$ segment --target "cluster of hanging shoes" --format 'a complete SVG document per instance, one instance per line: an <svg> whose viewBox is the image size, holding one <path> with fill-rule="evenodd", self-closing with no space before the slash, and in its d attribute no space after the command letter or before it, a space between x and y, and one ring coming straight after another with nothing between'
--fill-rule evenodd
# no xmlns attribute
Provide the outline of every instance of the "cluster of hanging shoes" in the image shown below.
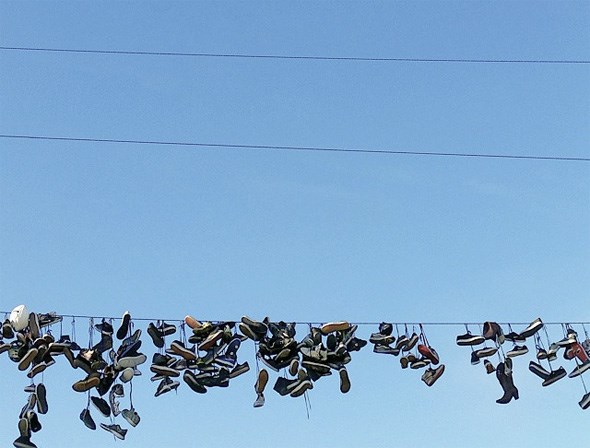
<svg viewBox="0 0 590 448"><path fill-rule="evenodd" d="M487 374L495 373L503 392L503 396L495 401L499 404L507 404L514 399L519 399L519 392L514 383L513 372L513 360L530 352L526 344L528 338L534 341L536 361L529 361L528 370L542 379L542 386L546 387L566 377L575 378L590 370L590 338L584 326L585 340L579 341L578 333L569 324L562 324L563 338L556 341L552 341L541 319L537 318L532 322L520 333L513 331L512 326L508 324L509 331L506 335L498 323L489 321L485 322L479 333L473 334L466 324L466 333L456 336L457 345L471 347L471 364L478 365L482 360ZM568 374L563 366L555 367L553 363L557 362L559 351L563 351L563 360L575 363L575 367ZM590 395L582 378L584 394L578 404L583 409L588 409L590 405ZM512 348L504 351L504 345L507 341L512 343ZM490 358L498 356L498 364L495 368ZM543 329L546 341L546 346L540 333ZM541 364L546 362L547 368Z"/></svg>
<svg viewBox="0 0 590 448"><path fill-rule="evenodd" d="M281 396L306 397L317 381L336 372L340 381L340 392L346 394L351 390L351 381L346 366L352 359L352 353L360 350L370 342L374 353L398 357L401 368L411 371L422 371L421 380L430 387L443 375L445 368L438 353L430 343L422 325L413 326L410 332L407 324L380 323L376 332L372 333L367 341L356 336L358 326L345 321L330 322L320 325L309 324L309 330L301 340L297 339L297 323L273 322L268 318L258 321L244 315L239 322L221 322L199 321L188 314L184 320L172 323L162 321L150 322L146 329L156 350L151 359L151 381L158 383L154 396L158 397L179 388L181 379L194 393L203 394L214 387L227 388L231 380L251 370L248 362L238 362L238 351L245 341L253 340L256 350L255 408L265 405L265 391L270 378L269 371L279 373L272 389ZM19 434L13 445L19 448L37 448L30 438L42 428L39 416L48 412L47 391L44 384L36 380L60 358L65 358L71 367L85 374L71 386L75 392L87 394L87 402L79 418L90 431L97 428L92 412L109 420L100 423L100 427L118 439L124 440L128 431L139 424L140 418L132 402L133 380L142 374L139 367L149 359L142 351L141 329L136 329L130 314L125 311L115 332L112 319L89 320L88 345L80 346L76 340L75 318L70 334L63 334L62 317L55 313L37 314L20 305L14 309L2 324L0 335L0 354L5 352L31 382L24 388L29 397L19 414L18 425ZM503 393L496 403L506 404L519 398L519 390L514 383L515 360L530 352L527 344L534 343L534 360L529 361L528 370L541 379L542 386L546 387L566 377L581 377L585 392L578 405L583 409L590 408L590 395L581 376L590 369L590 337L582 324L583 337L569 324L562 324L563 338L551 339L541 319L536 319L520 332L515 332L509 323L507 334L498 323L490 321L483 323L474 334L466 324L466 333L456 336L456 345L471 347L470 361L474 366L482 363L487 374L495 374ZM560 354L564 361L574 366L568 373L563 365L558 366ZM121 401L129 396L129 405L121 410ZM59 336L54 336L52 328L59 323ZM497 366L493 364L494 355L498 358Z"/></svg>

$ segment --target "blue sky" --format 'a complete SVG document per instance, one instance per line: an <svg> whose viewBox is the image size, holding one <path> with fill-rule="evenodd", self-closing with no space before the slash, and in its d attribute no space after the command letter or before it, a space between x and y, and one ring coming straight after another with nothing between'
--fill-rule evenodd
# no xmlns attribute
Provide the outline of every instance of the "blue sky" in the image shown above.
<svg viewBox="0 0 590 448"><path fill-rule="evenodd" d="M280 320L320 321L531 322L536 316L553 322L590 320L590 166L586 163L218 149L197 149L0 139L0 311L25 302L32 310L119 317L126 309L138 317L181 318L188 313L202 319L237 319L244 314ZM590 68L586 65L467 64L232 59L0 52L0 133L175 141L590 157ZM222 53L423 58L590 59L590 5L586 2L88 2L0 2L0 46ZM589 416L576 405L584 392L580 380L565 379L545 389L526 368L530 355L515 361L515 380L522 398L504 408L494 402L502 393L495 378L469 363L469 350L453 344L462 327L426 327L427 334L448 368L433 388L424 387L417 372L402 371L396 358L373 354L369 348L352 355L350 393L341 396L335 376L322 380L310 394L312 410L308 421L303 401L280 397L269 389L265 408L253 409L255 372L237 378L228 389L197 396L183 385L178 393L155 398L147 367L134 389L134 402L143 422L123 442L130 447L175 443L280 446L466 446L579 446ZM112 438L103 431L89 432L77 418L86 401L69 387L82 375L60 362L44 375L51 412L42 418L43 430L32 438L38 446L110 446ZM0 444L7 447L17 435L17 415L25 400L26 377L2 354L1 371ZM254 346L244 343L239 356L254 366ZM78 338L85 342L88 322L77 321ZM559 327L549 328L550 338L562 338ZM366 337L377 328L360 327L358 335Z"/></svg>

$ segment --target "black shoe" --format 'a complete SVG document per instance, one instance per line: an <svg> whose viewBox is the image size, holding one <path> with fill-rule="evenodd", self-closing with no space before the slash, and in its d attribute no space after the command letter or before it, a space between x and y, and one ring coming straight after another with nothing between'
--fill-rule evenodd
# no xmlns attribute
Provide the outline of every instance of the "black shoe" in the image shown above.
<svg viewBox="0 0 590 448"><path fill-rule="evenodd" d="M46 414L48 411L48 406L46 396L46 389L43 383L39 383L36 387L36 391L35 392L37 400L37 409L40 415L41 414Z"/></svg>
<svg viewBox="0 0 590 448"><path fill-rule="evenodd" d="M84 424L88 429L95 430L96 428L96 424L92 418L89 409L85 408L81 413L79 418Z"/></svg>
<svg viewBox="0 0 590 448"><path fill-rule="evenodd" d="M520 333L520 336L525 339L529 337L534 335L537 332L543 327L543 323L540 318L538 318L532 322L527 328Z"/></svg>
<svg viewBox="0 0 590 448"><path fill-rule="evenodd" d="M157 397L165 393L169 392L178 388L180 383L177 381L175 381L168 377L163 378L160 383L155 393L155 397Z"/></svg>
<svg viewBox="0 0 590 448"><path fill-rule="evenodd" d="M243 363L236 365L230 372L229 378L233 378L232 379L249 371L250 369L248 362L247 361Z"/></svg>
<svg viewBox="0 0 590 448"><path fill-rule="evenodd" d="M193 372L186 370L183 375L183 379L188 386L196 393L203 394L207 392L206 387L200 383Z"/></svg>
<svg viewBox="0 0 590 448"><path fill-rule="evenodd" d="M474 335L468 332L468 333L462 335L456 336L456 341L457 345L462 346L474 346L479 345L485 342L485 338L480 335Z"/></svg>
<svg viewBox="0 0 590 448"><path fill-rule="evenodd" d="M125 339L125 338L129 331L129 325L131 320L131 316L129 312L127 310L123 315L122 317L121 324L116 334L117 339L121 340Z"/></svg>
<svg viewBox="0 0 590 448"><path fill-rule="evenodd" d="M511 358L523 355L527 353L528 353L528 349L525 344L521 346L515 345L514 346L511 350L506 353L506 357L507 356Z"/></svg>
<svg viewBox="0 0 590 448"><path fill-rule="evenodd" d="M114 331L112 326L110 323L103 319L101 323L95 325L95 329L101 333L102 334L112 335Z"/></svg>
<svg viewBox="0 0 590 448"><path fill-rule="evenodd" d="M383 322L379 324L379 333L384 334L382 335L388 336L392 334L393 329L393 325L390 323Z"/></svg>
<svg viewBox="0 0 590 448"><path fill-rule="evenodd" d="M41 424L38 418L38 416L36 412L32 410L28 410L26 413L26 417L29 423L29 427L32 432L37 432L41 430L42 428Z"/></svg>
<svg viewBox="0 0 590 448"><path fill-rule="evenodd" d="M38 448L35 444L31 442L30 437L20 436L13 443L14 446L18 448Z"/></svg>
<svg viewBox="0 0 590 448"><path fill-rule="evenodd" d="M160 330L158 330L154 324L150 322L147 331L149 336L151 337L154 344L157 348L163 348L164 344L163 335Z"/></svg>
<svg viewBox="0 0 590 448"><path fill-rule="evenodd" d="M587 392L582 398L579 403L579 405L583 410L588 409L589 406L590 408L590 392Z"/></svg>
<svg viewBox="0 0 590 448"><path fill-rule="evenodd" d="M547 378L543 381L542 386L547 386L552 384L563 378L567 375L565 370L562 366L560 368L556 370L551 372Z"/></svg>
<svg viewBox="0 0 590 448"><path fill-rule="evenodd" d="M100 413L104 416L108 418L111 414L111 410L107 402L103 399L99 397L91 396L91 400L93 404Z"/></svg>
<svg viewBox="0 0 590 448"><path fill-rule="evenodd" d="M533 373L541 378L541 379L546 380L551 374L552 373L548 371L538 363L531 361L530 360L529 366L529 370Z"/></svg>
<svg viewBox="0 0 590 448"><path fill-rule="evenodd" d="M505 364L501 361L496 369L496 375L499 382L504 392L504 394L500 399L496 400L496 403L501 404L508 404L512 399L519 400L519 394L518 390L515 386L513 381L512 374L506 374L505 368Z"/></svg>
<svg viewBox="0 0 590 448"><path fill-rule="evenodd" d="M121 426L117 424L108 425L101 423L100 426L105 430L109 432L115 436L117 438L121 440L124 440L127 432L129 430L121 428Z"/></svg>
<svg viewBox="0 0 590 448"><path fill-rule="evenodd" d="M299 381L298 379L288 379L284 377L278 377L273 387L273 391L274 390L282 396L285 396L291 393L291 392L295 386Z"/></svg>
<svg viewBox="0 0 590 448"><path fill-rule="evenodd" d="M349 392L351 385L349 377L346 369L343 365L339 370L340 382L340 389L341 393L345 393Z"/></svg>

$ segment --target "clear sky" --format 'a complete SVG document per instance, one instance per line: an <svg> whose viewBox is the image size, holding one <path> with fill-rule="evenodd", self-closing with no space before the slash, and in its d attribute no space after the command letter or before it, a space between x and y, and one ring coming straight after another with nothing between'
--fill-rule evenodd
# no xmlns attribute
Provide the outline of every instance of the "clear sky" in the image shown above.
<svg viewBox="0 0 590 448"><path fill-rule="evenodd" d="M298 321L529 322L538 317L555 322L590 320L590 163L203 148L199 149L0 139L0 311L24 303L34 311L119 317L126 309L138 317L181 319L188 313L205 320L235 320L246 314L259 319ZM35 53L0 51L0 134L15 134L224 143L590 157L590 65L476 64L278 60ZM310 2L37 2L0 0L0 46L180 52L419 58L590 60L590 5L587 1ZM496 378L470 363L469 350L454 344L463 327L426 327L427 335L447 366L445 375L430 389L420 381L420 372L400 370L398 358L373 354L370 347L352 355L350 394L340 395L336 374L319 382L309 395L312 407L308 421L303 399L281 397L268 388L266 406L253 410L255 371L233 380L230 387L197 396L183 383L178 392L155 398L147 364L134 386L134 403L143 421L128 433L124 446L408 446L473 447L584 446L590 414L576 404L584 392L580 379L565 379L545 389L526 367L533 354L516 359L514 377L521 399L504 407L495 403L502 393ZM107 432L87 430L77 418L87 399L70 388L83 375L61 360L44 374L50 409L33 441L40 447L115 445ZM17 434L18 413L25 403L27 379L4 354L0 356L0 446L10 446ZM254 367L254 346L245 342L238 355ZM77 321L78 341L87 342L88 321ZM358 335L367 338L376 328L361 326ZM550 327L550 338L561 339L560 327ZM154 351L146 334L145 353Z"/></svg>

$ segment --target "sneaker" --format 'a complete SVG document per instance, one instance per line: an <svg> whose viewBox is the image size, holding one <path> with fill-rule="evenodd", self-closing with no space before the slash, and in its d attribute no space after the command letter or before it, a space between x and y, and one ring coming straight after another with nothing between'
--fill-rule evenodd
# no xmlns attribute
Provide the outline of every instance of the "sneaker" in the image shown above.
<svg viewBox="0 0 590 448"><path fill-rule="evenodd" d="M249 371L250 369L248 362L247 361L241 364L237 364L230 372L229 378L231 378L232 379Z"/></svg>
<svg viewBox="0 0 590 448"><path fill-rule="evenodd" d="M523 355L527 353L528 353L528 349L525 344L521 346L515 345L514 346L511 350L506 353L506 357L507 356L511 358Z"/></svg>
<svg viewBox="0 0 590 448"><path fill-rule="evenodd" d="M155 393L155 397L157 397L165 393L175 390L179 387L180 383L177 381L175 381L168 377L165 377L165 378L161 380Z"/></svg>
<svg viewBox="0 0 590 448"><path fill-rule="evenodd" d="M184 319L185 324L190 328L194 330L196 328L200 327L201 325L202 324L193 317L189 315L186 315Z"/></svg>
<svg viewBox="0 0 590 448"><path fill-rule="evenodd" d="M512 330L509 334L505 335L505 339L511 342L516 345L517 344L523 344L526 340L527 339L520 334L519 334L513 331Z"/></svg>
<svg viewBox="0 0 590 448"><path fill-rule="evenodd" d="M348 322L344 321L340 321L338 322L330 322L325 324L320 327L320 330L323 335L327 335L330 333L337 331L344 331L349 329L350 328L350 324Z"/></svg>
<svg viewBox="0 0 590 448"><path fill-rule="evenodd" d="M86 408L81 413L79 418L85 425L88 429L94 430L96 429L96 425L90 414L90 410Z"/></svg>
<svg viewBox="0 0 590 448"><path fill-rule="evenodd" d="M91 373L84 379L76 382L72 385L72 389L77 392L86 392L94 387L98 386L100 382L100 378L98 373Z"/></svg>
<svg viewBox="0 0 590 448"><path fill-rule="evenodd" d="M36 391L35 392L37 400L37 410L39 414L46 414L48 411L48 406L46 396L46 388L43 383L39 383L36 387Z"/></svg>
<svg viewBox="0 0 590 448"><path fill-rule="evenodd" d="M126 367L120 374L120 378L121 382L126 383L132 380L134 376L134 369L131 367Z"/></svg>
<svg viewBox="0 0 590 448"><path fill-rule="evenodd" d="M183 379L188 386L196 393L203 394L207 392L206 387L199 382L194 373L188 370L183 373Z"/></svg>
<svg viewBox="0 0 590 448"><path fill-rule="evenodd" d="M493 356L497 351L497 348L493 347L485 347L483 348L475 351L477 357L481 359L487 357Z"/></svg>
<svg viewBox="0 0 590 448"><path fill-rule="evenodd" d="M504 343L505 339L503 332L500 326L495 322L488 322L490 321L484 323L483 328L483 333L484 339L496 341L497 343L502 344Z"/></svg>
<svg viewBox="0 0 590 448"><path fill-rule="evenodd" d="M37 448L37 447L32 441L31 443L30 437L26 436L19 436L13 443L14 446L18 448Z"/></svg>
<svg viewBox="0 0 590 448"><path fill-rule="evenodd" d="M264 369L263 369L259 371L258 377L254 387L257 394L261 394L263 393L268 382L269 377L268 373L269 372Z"/></svg>
<svg viewBox="0 0 590 448"><path fill-rule="evenodd" d="M469 332L467 333L456 337L456 341L457 345L462 346L474 346L482 344L485 342L485 338L480 335L473 335Z"/></svg>
<svg viewBox="0 0 590 448"><path fill-rule="evenodd" d="M349 377L346 369L343 365L339 370L340 382L340 389L341 393L345 393L349 392L351 385Z"/></svg>
<svg viewBox="0 0 590 448"><path fill-rule="evenodd" d="M130 408L132 409L124 409L121 413L123 417L132 427L136 427L139 423L140 421L140 417L134 408Z"/></svg>
<svg viewBox="0 0 590 448"><path fill-rule="evenodd" d="M548 386L565 377L567 374L564 368L560 366L560 368L556 370L551 372L547 378L543 381L542 386Z"/></svg>
<svg viewBox="0 0 590 448"><path fill-rule="evenodd" d="M33 340L34 340L40 337L40 329L38 317L36 313L32 312L29 315L29 334Z"/></svg>
<svg viewBox="0 0 590 448"><path fill-rule="evenodd" d="M384 335L378 332L379 333L374 333L370 335L369 342L376 345L380 345L387 346L392 343L395 342L395 337L392 335Z"/></svg>
<svg viewBox="0 0 590 448"><path fill-rule="evenodd" d="M583 363L578 365L572 370L568 376L570 378L572 378L576 377L580 375L589 369L590 369L590 361L587 361Z"/></svg>
<svg viewBox="0 0 590 448"><path fill-rule="evenodd" d="M92 396L91 401L98 411L105 417L110 417L111 413L111 408L110 408L108 403L103 399L99 397Z"/></svg>
<svg viewBox="0 0 590 448"><path fill-rule="evenodd" d="M566 347L577 342L577 334L574 330L570 329L568 329L566 336L561 340L555 343L559 346L562 347Z"/></svg>
<svg viewBox="0 0 590 448"><path fill-rule="evenodd" d="M30 437L31 433L28 419L24 417L23 417L19 419L18 427L20 435L20 436L25 437Z"/></svg>
<svg viewBox="0 0 590 448"><path fill-rule="evenodd" d="M484 361L484 365L487 374L491 374L495 372L496 369L495 368L491 362L487 359L485 359Z"/></svg>
<svg viewBox="0 0 590 448"><path fill-rule="evenodd" d="M263 322L256 321L252 319L247 316L242 316L241 323L247 327L259 337L267 335L268 330L268 326ZM241 330L243 326L239 326ZM246 336L250 337L250 336L244 333Z"/></svg>
<svg viewBox="0 0 590 448"><path fill-rule="evenodd" d="M105 430L109 432L115 436L117 438L121 440L124 440L127 432L129 430L121 428L121 426L117 424L108 425L101 423L100 426Z"/></svg>
<svg viewBox="0 0 590 448"><path fill-rule="evenodd" d="M39 421L37 413L33 410L31 409L26 412L26 417L28 421L30 430L33 432L37 432L41 430L42 428L40 421Z"/></svg>
<svg viewBox="0 0 590 448"><path fill-rule="evenodd" d="M290 375L294 376L298 374L297 373L299 369L299 362L298 358L293 358L289 366L289 371Z"/></svg>
<svg viewBox="0 0 590 448"><path fill-rule="evenodd" d="M587 392L582 398L579 403L579 405L583 410L588 409L589 406L590 408L590 392Z"/></svg>
<svg viewBox="0 0 590 448"><path fill-rule="evenodd" d="M536 333L543 327L543 323L540 318L537 318L526 328L520 334L521 337L526 339L527 338L532 336Z"/></svg>
<svg viewBox="0 0 590 448"><path fill-rule="evenodd" d="M546 369L536 362L530 361L529 366L529 370L533 373L541 378L541 379L546 380L551 374L552 373L546 370Z"/></svg>
<svg viewBox="0 0 590 448"><path fill-rule="evenodd" d="M125 339L125 338L129 331L130 321L131 321L131 317L130 313L127 311L123 314L120 326L117 331L116 335L117 339L121 340Z"/></svg>
<svg viewBox="0 0 590 448"><path fill-rule="evenodd" d="M187 348L180 340L176 340L171 343L170 349L176 354L183 357L186 360L195 360L197 357L193 346L193 349Z"/></svg>
<svg viewBox="0 0 590 448"><path fill-rule="evenodd" d="M114 331L112 324L107 321L103 319L100 323L95 325L95 329L104 335L112 335Z"/></svg>
<svg viewBox="0 0 590 448"><path fill-rule="evenodd" d="M154 344L157 348L163 348L164 346L164 342L163 335L152 322L150 322L147 330L148 334L151 338Z"/></svg>
<svg viewBox="0 0 590 448"><path fill-rule="evenodd" d="M399 355L399 350L393 347L391 347L387 345L374 345L373 352L375 353L388 354L395 355Z"/></svg>
<svg viewBox="0 0 590 448"><path fill-rule="evenodd" d="M260 393L256 395L258 396L253 404L254 409L255 408L262 407L265 403L265 399L264 394Z"/></svg>
<svg viewBox="0 0 590 448"><path fill-rule="evenodd" d="M434 348L422 344L418 344L418 352L424 357L430 360L433 365L436 365L440 362L439 357L437 353Z"/></svg>
<svg viewBox="0 0 590 448"><path fill-rule="evenodd" d="M395 347L398 351L404 350L409 342L409 338L406 337L408 336L403 335L399 337L396 342Z"/></svg>
<svg viewBox="0 0 590 448"><path fill-rule="evenodd" d="M402 351L406 352L411 350L415 347L419 340L419 336L415 333L413 333L410 337L405 345L402 349Z"/></svg>
<svg viewBox="0 0 590 448"><path fill-rule="evenodd" d="M441 377L445 370L445 366L446 365L442 364L440 366L435 369L429 368L428 368L422 376L422 380L426 385L430 387L431 386Z"/></svg>
<svg viewBox="0 0 590 448"><path fill-rule="evenodd" d="M471 354L471 363L472 365L476 365L480 363L481 361L476 351L473 351Z"/></svg>
<svg viewBox="0 0 590 448"><path fill-rule="evenodd" d="M34 360L38 353L38 349L31 347L20 360L18 364L18 369L21 371L27 370L30 366L33 360Z"/></svg>

